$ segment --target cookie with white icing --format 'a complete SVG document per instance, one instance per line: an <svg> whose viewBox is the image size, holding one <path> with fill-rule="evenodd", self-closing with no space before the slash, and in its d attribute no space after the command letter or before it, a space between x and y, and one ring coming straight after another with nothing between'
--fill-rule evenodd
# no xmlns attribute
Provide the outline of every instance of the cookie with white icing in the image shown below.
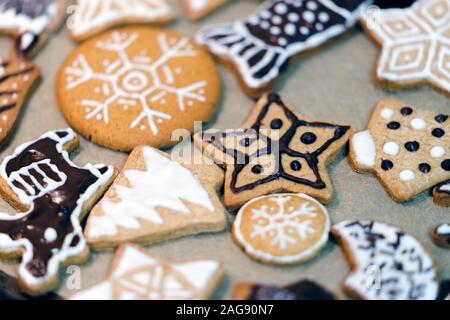
<svg viewBox="0 0 450 320"><path fill-rule="evenodd" d="M408 201L438 184L450 178L450 120L447 115L420 110L420 109L395 100L385 100L378 103L373 112L367 130L354 134L350 140L350 154L349 159L352 166L357 172L370 172L375 174L383 186L393 199L399 202Z"/></svg>
<svg viewBox="0 0 450 320"><path fill-rule="evenodd" d="M0 33L5 33L13 35L16 39L15 47L18 55L28 57L34 54L46 41L48 34L56 30L64 21L66 5L67 1L63 0L0 0Z"/></svg>
<svg viewBox="0 0 450 320"><path fill-rule="evenodd" d="M437 245L450 248L450 224L441 224L434 230L432 236L433 240Z"/></svg>
<svg viewBox="0 0 450 320"><path fill-rule="evenodd" d="M77 293L69 299L74 300L201 300L208 299L220 284L223 277L223 270L220 262L209 260L204 260L181 263L171 263L158 259L141 247L127 244L120 247L116 253L107 279L99 284Z"/></svg>
<svg viewBox="0 0 450 320"><path fill-rule="evenodd" d="M374 15L369 15L363 18L362 22L367 32L382 48L376 72L376 78L381 84L389 89L403 89L427 83L450 95L450 51L449 47L450 35L448 28L450 24L450 0L418 0L411 7L403 9L390 9L374 11Z"/></svg>
<svg viewBox="0 0 450 320"><path fill-rule="evenodd" d="M230 63L237 74L245 92L251 96L259 97L280 75L283 69L291 59L308 50L316 48L350 29L358 20L371 1L357 0L344 1L312 0L267 0L253 13L247 18L227 24L207 26L199 31L196 36L196 41L217 56Z"/></svg>
<svg viewBox="0 0 450 320"><path fill-rule="evenodd" d="M222 6L229 2L229 0L181 0L184 8L185 13L188 18L192 20L198 20L215 11Z"/></svg>
<svg viewBox="0 0 450 320"><path fill-rule="evenodd" d="M33 91L40 77L40 68L20 57L14 57L10 60L6 61L0 60L0 142L3 142L13 130L16 123L21 113L22 109L28 98Z"/></svg>
<svg viewBox="0 0 450 320"><path fill-rule="evenodd" d="M59 270L63 265L84 263L88 259L89 250L83 235L80 222L111 183L115 173L113 167L102 165L88 165L84 167L78 167L69 158L68 152L73 151L78 145L79 139L71 129L48 132L36 140L19 146L13 154L5 158L0 167L0 193L12 206L24 212L13 216L5 213L0 214L0 254L1 258L21 257L21 263L18 272L19 283L24 291L33 295L49 292L57 286L59 278Z"/></svg>
<svg viewBox="0 0 450 320"><path fill-rule="evenodd" d="M448 180L440 184L433 189L433 198L435 203L442 206L449 207L450 207L450 180Z"/></svg>
<svg viewBox="0 0 450 320"><path fill-rule="evenodd" d="M193 132L196 121L208 122L214 114L220 97L221 83L217 69L211 57L201 48L193 44L188 38L169 31L144 27L128 27L105 33L84 43L73 52L61 68L57 82L57 94L61 109L68 122L80 133L97 144L119 151L130 151L141 145L148 145L158 148L167 148L179 142L180 133Z"/></svg>
<svg viewBox="0 0 450 320"><path fill-rule="evenodd" d="M226 217L223 206L216 193L223 184L223 172L214 164L208 165L204 163L195 164L190 161L180 162L173 160L167 155L150 147L137 147L131 154L121 173L103 198L94 208L89 216L85 232L85 236L90 246L97 249L108 247L114 247L122 243L129 242L148 244L189 235L207 232L218 232L224 230L226 226Z"/></svg>
<svg viewBox="0 0 450 320"><path fill-rule="evenodd" d="M244 124L239 129L221 130L210 130L196 134L193 139L203 152L226 170L224 192L224 202L226 207L231 210L237 209L250 200L256 197L280 192L297 193L304 193L324 203L330 203L333 198L333 188L326 167L341 151L346 145L353 131L350 126L307 119L299 115L275 92L262 96Z"/></svg>
<svg viewBox="0 0 450 320"><path fill-rule="evenodd" d="M233 224L232 233L233 239L238 246L242 248L247 255L256 260L264 263L278 265L289 265L307 261L317 255L327 242L330 228L330 220L327 210L316 200L304 194L274 194L253 199L244 205L239 211Z"/></svg>
<svg viewBox="0 0 450 320"><path fill-rule="evenodd" d="M170 22L175 18L175 14L169 5L166 0L77 0L73 15L69 19L69 30L73 39L77 41L83 41L107 30L115 27L130 24L161 24Z"/></svg>
<svg viewBox="0 0 450 320"><path fill-rule="evenodd" d="M332 233L339 241L345 254L351 265L352 271L343 284L346 293L353 297L368 300L436 300L439 290L439 275L432 258L425 248L415 238L395 227L372 221L344 221L332 227Z"/></svg>

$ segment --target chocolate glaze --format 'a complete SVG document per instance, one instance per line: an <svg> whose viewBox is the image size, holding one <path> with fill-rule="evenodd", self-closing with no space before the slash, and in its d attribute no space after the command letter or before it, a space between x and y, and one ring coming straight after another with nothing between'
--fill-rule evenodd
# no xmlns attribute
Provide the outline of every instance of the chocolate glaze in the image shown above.
<svg viewBox="0 0 450 320"><path fill-rule="evenodd" d="M21 292L20 287L18 283L16 278L10 276L5 273L0 271L0 300L29 300L33 299L42 300L62 300L62 297L54 293L50 293L45 295L38 298L34 298L26 295Z"/></svg>
<svg viewBox="0 0 450 320"><path fill-rule="evenodd" d="M334 295L315 283L306 279L305 281L300 281L291 285L284 287L267 286L257 285L253 286L250 294L246 300L335 300Z"/></svg>
<svg viewBox="0 0 450 320"><path fill-rule="evenodd" d="M26 215L15 220L0 220L0 233L6 234L13 240L28 239L33 247L32 259L26 266L27 270L35 277L41 277L47 275L47 264L52 257L61 250L66 239L75 230L70 218L77 207L77 202L90 186L97 182L100 178L87 169L75 167L68 163L63 156L57 149L60 142L49 138L41 138L30 145L19 154L7 161L5 169L8 178L15 172L34 163L47 159L68 177L64 184L34 200L31 208ZM44 188L48 186L43 176L34 169L30 169L27 175L21 175L22 179L39 193L39 188L29 176L33 176ZM61 182L61 178L47 165L40 163L39 168L49 177L56 181ZM50 243L45 240L44 234L47 228L53 228L57 234L57 238ZM26 194L31 195L20 181L9 181L16 187L23 190ZM66 131L56 132L59 138L63 138L70 134ZM80 240L71 240L74 248ZM101 175L105 171L99 171Z"/></svg>
<svg viewBox="0 0 450 320"><path fill-rule="evenodd" d="M0 64L0 65L4 70L3 74L0 77L0 86L5 83L9 80L13 78L22 76L32 72L35 68L31 66L20 70L14 67L18 65L13 65L9 62L5 62ZM16 107L17 103L12 101L5 104L2 104L3 99L17 95L21 93L17 90L13 90L9 89L10 90L0 91L0 114Z"/></svg>
<svg viewBox="0 0 450 320"><path fill-rule="evenodd" d="M444 190L441 188L445 185L446 185L450 184L450 180L447 180L436 186L436 192L445 194L450 195L450 191Z"/></svg>
<svg viewBox="0 0 450 320"><path fill-rule="evenodd" d="M299 119L284 103L278 94L270 93L266 104L262 109L255 123L245 132L237 132L203 133L202 136L203 141L212 145L223 152L234 158L235 167L233 173L230 187L233 193L238 193L250 190L260 185L282 178L299 184L303 184L316 189L322 189L326 188L326 184L322 179L319 169L319 156L329 148L332 144L340 139L350 130L350 126L341 126L320 122L309 122ZM335 130L333 137L326 142L312 153L307 152L303 153L291 149L289 146L299 127L322 128ZM274 154L277 160L277 164L278 171L274 174L265 176L264 178L240 187L236 186L239 175L253 160L259 157ZM276 141L264 135L261 131L262 122L265 118L273 104L281 107L286 118L290 121L289 128L280 140ZM256 133L256 137L255 141L262 139L267 142L267 147L256 152L250 155L244 154L237 150L227 148L220 142L220 138L245 136L247 131ZM285 172L281 162L283 154L296 158L303 158L317 178L313 181L291 175Z"/></svg>

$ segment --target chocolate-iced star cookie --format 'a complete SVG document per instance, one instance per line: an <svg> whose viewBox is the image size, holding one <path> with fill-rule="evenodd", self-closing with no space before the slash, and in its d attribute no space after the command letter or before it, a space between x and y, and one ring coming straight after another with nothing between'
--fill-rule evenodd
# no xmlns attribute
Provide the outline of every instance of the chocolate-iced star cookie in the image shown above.
<svg viewBox="0 0 450 320"><path fill-rule="evenodd" d="M209 26L199 31L196 36L196 41L207 48L215 55L232 64L233 68L238 74L244 90L251 96L259 96L272 82L276 80L289 60L309 49L315 48L336 37L343 33L353 26L371 1L357 0L340 0L336 1L320 0L268 0L263 3L260 8L248 17L230 24Z"/></svg>
<svg viewBox="0 0 450 320"><path fill-rule="evenodd" d="M349 296L367 300L434 300L438 297L439 285L439 277L437 269L431 256L418 240L395 227L372 221L344 221L332 227L332 233L340 242L344 252L352 266L352 271L349 277L345 280L344 289Z"/></svg>
<svg viewBox="0 0 450 320"><path fill-rule="evenodd" d="M450 180L448 180L440 184L433 189L433 198L435 203L439 205L449 207L450 205Z"/></svg>
<svg viewBox="0 0 450 320"><path fill-rule="evenodd" d="M269 286L247 283L240 283L235 286L233 292L233 299L240 300L315 300L313 301L322 300L335 300L334 295L319 285L312 281L307 280L303 280L287 286L282 287L274 286Z"/></svg>
<svg viewBox="0 0 450 320"><path fill-rule="evenodd" d="M16 44L17 54L21 56L29 56L36 52L45 42L48 34L58 28L64 20L66 4L66 0L0 0L0 32L11 34L16 37Z"/></svg>
<svg viewBox="0 0 450 320"><path fill-rule="evenodd" d="M245 124L239 129L222 131L211 130L194 135L194 141L201 147L205 153L226 169L226 174L224 192L224 201L227 208L235 209L241 206L246 202L258 196L281 192L298 193L304 193L315 198L324 203L332 202L333 192L332 184L326 170L326 166L339 152L346 144L352 131L350 126L308 120L298 115L286 104L282 100L278 94L271 93L263 96L259 101Z"/></svg>
<svg viewBox="0 0 450 320"><path fill-rule="evenodd" d="M443 224L436 227L436 228L433 232L432 237L434 242L438 245L444 247L450 247L450 224Z"/></svg>
<svg viewBox="0 0 450 320"><path fill-rule="evenodd" d="M368 126L368 130L357 133L351 138L349 159L352 166L357 172L370 172L376 174L382 185L394 200L400 202L407 201L438 184L450 178L450 121L447 115L424 111L395 100L384 100L377 105L374 110Z"/></svg>
<svg viewBox="0 0 450 320"><path fill-rule="evenodd" d="M22 292L20 287L16 278L10 276L4 272L0 271L0 301L5 300L15 300L13 301L22 300L29 300L34 298L27 295ZM37 299L44 300L60 300L63 298L58 295L54 293L49 293L40 297Z"/></svg>
<svg viewBox="0 0 450 320"><path fill-rule="evenodd" d="M69 158L68 152L74 151L80 140L70 128L46 133L38 139L22 145L17 148L13 155L6 157L0 166L0 193L12 206L24 212L13 216L4 213L0 213L0 258L22 258L18 273L19 284L24 291L33 295L43 294L52 290L57 286L59 278L59 268L65 265L84 263L89 255L89 249L84 238L80 222L96 201L108 187L114 177L114 167L99 165L88 165L82 168L75 165Z"/></svg>

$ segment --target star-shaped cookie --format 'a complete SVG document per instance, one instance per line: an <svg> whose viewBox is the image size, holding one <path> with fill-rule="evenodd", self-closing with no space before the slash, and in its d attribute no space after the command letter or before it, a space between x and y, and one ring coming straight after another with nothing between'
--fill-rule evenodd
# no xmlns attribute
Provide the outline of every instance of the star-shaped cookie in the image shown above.
<svg viewBox="0 0 450 320"><path fill-rule="evenodd" d="M71 297L71 300L187 300L208 299L219 285L223 276L222 265L218 261L204 260L173 264L156 258L141 247L128 244L120 247L117 251L107 280L95 286L80 292Z"/></svg>
<svg viewBox="0 0 450 320"><path fill-rule="evenodd" d="M278 94L272 93L263 96L259 101L245 124L239 129L222 131L212 130L196 134L194 139L197 145L201 147L203 151L217 163L226 169L224 193L224 201L227 208L231 210L238 208L251 199L263 195L281 192L296 193L305 193L324 203L331 203L333 195L333 190L331 182L326 170L326 166L339 152L346 144L353 130L349 126L308 120L296 114L281 98Z"/></svg>
<svg viewBox="0 0 450 320"><path fill-rule="evenodd" d="M370 15L362 19L363 24L368 33L382 46L382 50L377 69L377 78L382 84L391 89L398 89L415 86L425 83L429 83L445 93L450 94L450 0L419 0L409 8L403 9L391 9L376 11L374 15Z"/></svg>

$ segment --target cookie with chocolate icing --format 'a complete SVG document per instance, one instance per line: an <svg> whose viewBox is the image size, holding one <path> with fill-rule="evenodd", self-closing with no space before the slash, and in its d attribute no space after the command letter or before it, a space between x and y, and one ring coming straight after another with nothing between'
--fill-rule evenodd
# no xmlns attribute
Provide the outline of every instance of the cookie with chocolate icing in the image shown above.
<svg viewBox="0 0 450 320"><path fill-rule="evenodd" d="M13 301L22 300L26 300L35 299L35 297L31 297L27 295L22 292L20 287L16 278L10 276L4 272L0 271L0 301L5 300L15 300ZM37 299L42 300L62 300L62 297L54 293L49 293L39 297Z"/></svg>
<svg viewBox="0 0 450 320"><path fill-rule="evenodd" d="M325 300L336 300L335 296L321 286L310 280L304 280L285 286L278 287L280 286L261 285L249 283L238 283L233 290L232 299L239 300L267 301L274 300L310 300L314 301Z"/></svg>
<svg viewBox="0 0 450 320"><path fill-rule="evenodd" d="M231 210L239 208L248 201L259 196L282 192L295 193L304 193L324 203L330 203L333 198L333 191L332 184L326 169L327 164L334 159L345 146L352 132L352 128L346 125L310 120L300 116L291 109L281 98L278 94L270 93L263 96L252 111L248 119L241 128L223 131L217 130L210 130L196 134L193 139L203 152L226 170L224 192L224 198L225 206Z"/></svg>
<svg viewBox="0 0 450 320"><path fill-rule="evenodd" d="M162 24L170 22L175 18L175 14L169 5L166 0L77 0L77 4L74 8L74 12L69 19L69 30L72 38L77 41L83 41L89 38L112 28L129 24Z"/></svg>
<svg viewBox="0 0 450 320"><path fill-rule="evenodd" d="M349 30L358 20L371 1L367 0L340 0L336 1L320 0L267 0L253 13L247 18L227 24L208 26L200 30L196 35L196 41L217 56L231 65L237 74L244 90L248 95L256 97L261 95L280 75L282 71L289 61L307 50L314 49Z"/></svg>
<svg viewBox="0 0 450 320"><path fill-rule="evenodd" d="M440 224L433 232L432 237L434 242L438 245L444 247L450 248L450 224Z"/></svg>
<svg viewBox="0 0 450 320"><path fill-rule="evenodd" d="M123 243L132 242L143 244L149 244L190 235L208 232L219 232L225 229L227 220L224 209L217 195L217 191L222 187L224 178L222 170L212 163L208 165L203 161L195 163L190 159L173 159L168 155L150 147L142 146L136 148L130 155L122 171L104 197L93 209L88 219L85 231L85 236L90 246L97 249L115 247Z"/></svg>
<svg viewBox="0 0 450 320"><path fill-rule="evenodd" d="M223 268L219 262L210 260L204 260L180 263L170 263L157 258L143 248L133 245L127 244L121 246L116 252L109 274L106 280L90 288L81 291L72 296L70 300L201 300L208 299L220 284L223 277Z"/></svg>
<svg viewBox="0 0 450 320"><path fill-rule="evenodd" d="M22 212L13 216L4 213L0 214L0 258L22 258L18 272L18 279L22 290L32 295L43 294L52 290L57 286L59 279L59 270L63 265L84 263L88 258L89 250L83 235L80 222L113 180L115 173L113 167L102 165L88 165L84 167L78 167L69 158L68 154L78 146L79 139L71 129L48 132L37 139L19 146L12 155L6 157L0 166L0 193L11 205Z"/></svg>
<svg viewBox="0 0 450 320"><path fill-rule="evenodd" d="M450 207L450 180L448 180L440 184L433 189L433 198L435 203L442 206L449 207Z"/></svg>
<svg viewBox="0 0 450 320"><path fill-rule="evenodd" d="M15 44L18 56L28 57L34 54L46 41L48 34L56 30L64 21L66 5L67 0L0 0L0 33L5 33L13 35L16 39Z"/></svg>
<svg viewBox="0 0 450 320"><path fill-rule="evenodd" d="M332 227L332 233L339 241L345 254L351 265L352 269L351 273L344 282L344 290L351 297L368 300L436 300L439 290L439 275L432 257L419 241L410 235L395 227L383 223L371 221L357 221L344 221Z"/></svg>
<svg viewBox="0 0 450 320"><path fill-rule="evenodd" d="M197 20L202 18L215 11L219 8L228 3L230 0L181 0L184 8L185 14L189 19L193 20Z"/></svg>
<svg viewBox="0 0 450 320"><path fill-rule="evenodd" d="M304 194L274 194L253 199L244 205L239 211L233 224L232 233L233 239L237 245L243 249L247 255L259 262L276 265L290 265L307 261L317 255L327 242L330 228L330 219L326 208L316 200Z"/></svg>
<svg viewBox="0 0 450 320"><path fill-rule="evenodd" d="M375 174L385 189L395 201L402 202L410 200L422 193L429 190L436 185L450 178L450 121L447 115L425 111L395 100L385 100L378 103L373 112L367 130L354 134L350 141L350 153L349 158L351 166L358 172L369 172Z"/></svg>

